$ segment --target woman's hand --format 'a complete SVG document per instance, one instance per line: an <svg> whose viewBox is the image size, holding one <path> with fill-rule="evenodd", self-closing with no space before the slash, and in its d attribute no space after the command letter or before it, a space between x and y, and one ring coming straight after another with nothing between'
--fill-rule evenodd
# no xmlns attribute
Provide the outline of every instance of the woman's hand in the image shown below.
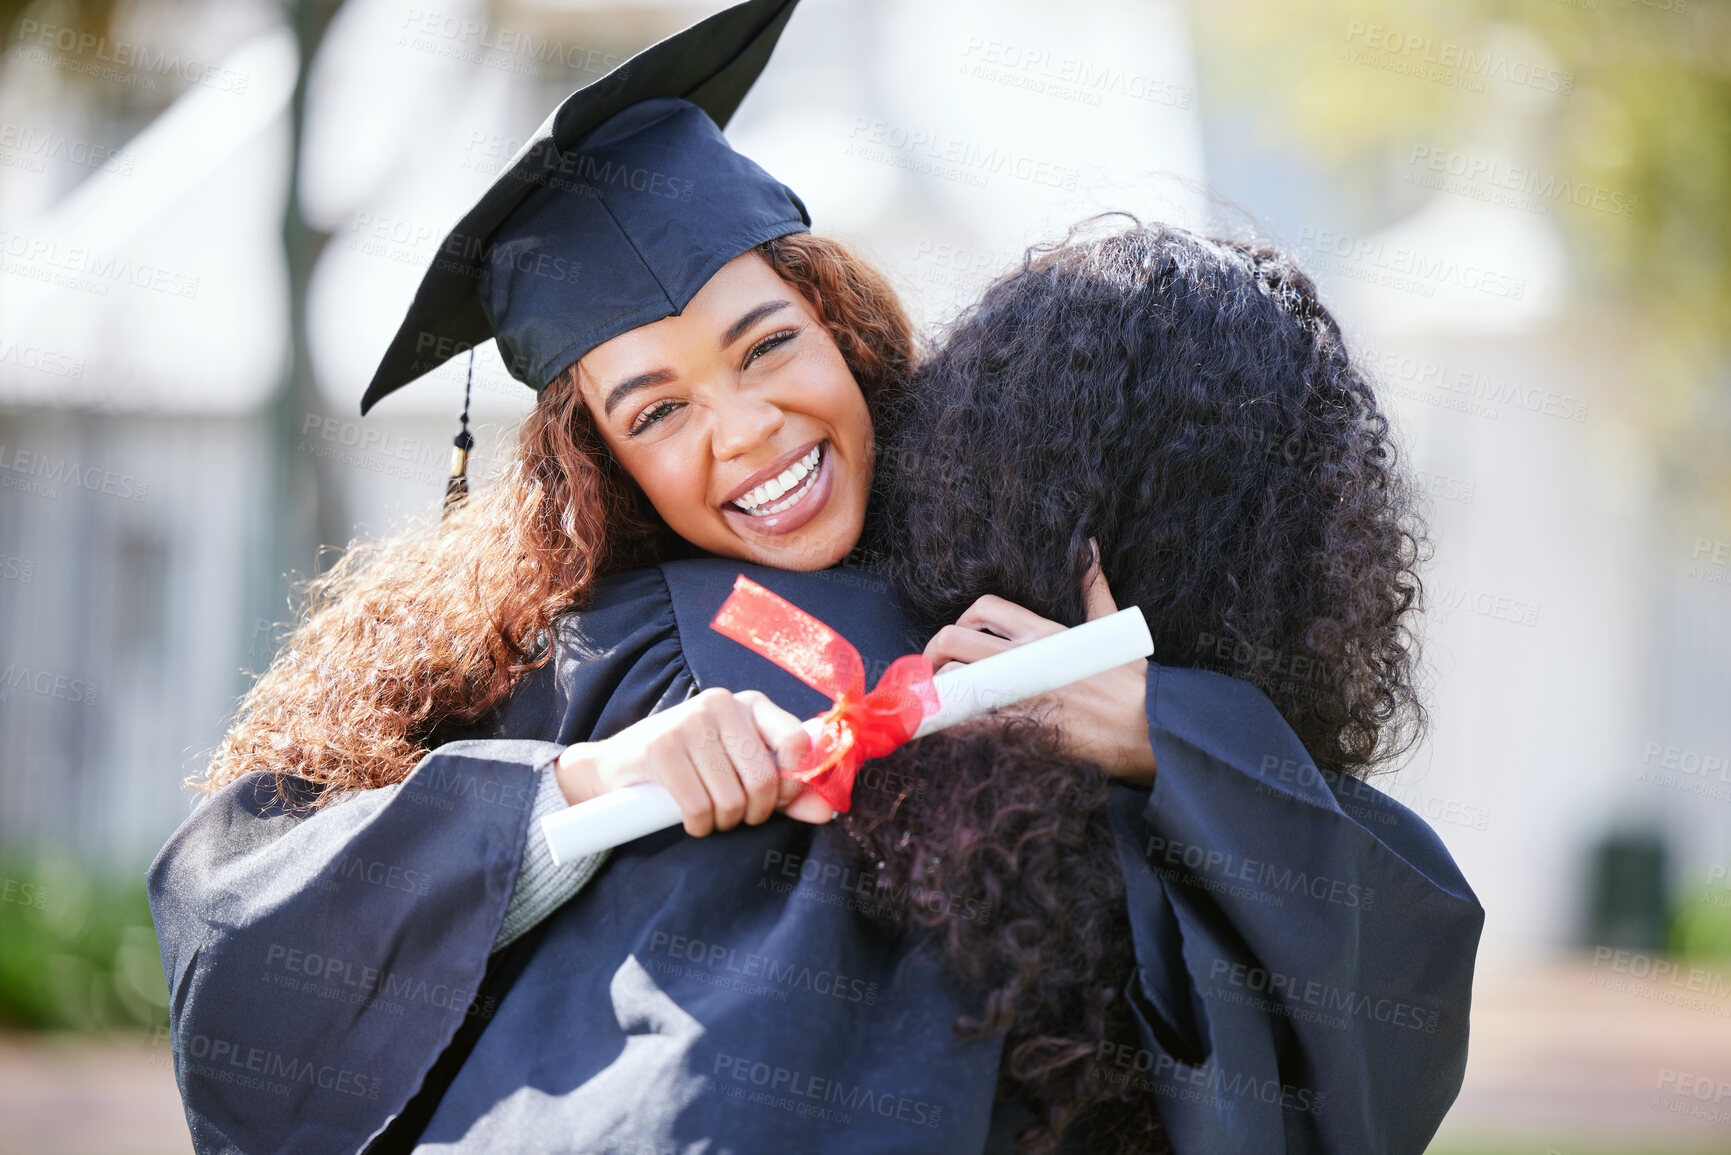
<svg viewBox="0 0 1731 1155"><path fill-rule="evenodd" d="M1100 763L1111 774L1142 785L1152 785L1156 769L1145 712L1147 660L1138 660L1004 709L1010 711L1057 722L1067 750ZM939 673L953 664L970 663L1062 631L1064 627L1000 597L988 595L977 600L953 625L944 627L931 640L924 651ZM1118 611L1099 564L1097 548L1095 560L1084 582L1084 601L1089 621Z"/></svg>
<svg viewBox="0 0 1731 1155"><path fill-rule="evenodd" d="M568 802L574 805L622 787L657 782L671 793L684 815L684 829L694 837L732 828L742 821L758 826L778 808L799 821L826 823L835 813L825 801L798 781L782 777L779 768L794 769L809 751L811 742L800 721L754 689L737 693L711 688L676 706L641 720L609 739L571 745L561 754L556 767L557 780Z"/></svg>

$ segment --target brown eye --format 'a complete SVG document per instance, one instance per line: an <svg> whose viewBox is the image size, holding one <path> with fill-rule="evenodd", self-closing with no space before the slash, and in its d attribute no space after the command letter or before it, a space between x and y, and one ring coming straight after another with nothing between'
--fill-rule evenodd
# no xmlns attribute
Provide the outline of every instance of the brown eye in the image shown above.
<svg viewBox="0 0 1731 1155"><path fill-rule="evenodd" d="M628 436L636 436L673 411L678 407L675 402L668 400L663 400L643 411L634 422L628 431Z"/></svg>
<svg viewBox="0 0 1731 1155"><path fill-rule="evenodd" d="M760 356L787 342L797 335L798 330L789 328L769 335L752 347L745 359L743 367L747 367Z"/></svg>

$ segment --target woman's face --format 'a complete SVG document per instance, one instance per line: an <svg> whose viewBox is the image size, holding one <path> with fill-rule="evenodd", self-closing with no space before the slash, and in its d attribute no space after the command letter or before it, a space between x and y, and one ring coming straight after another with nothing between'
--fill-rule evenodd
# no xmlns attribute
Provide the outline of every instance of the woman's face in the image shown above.
<svg viewBox="0 0 1731 1155"><path fill-rule="evenodd" d="M606 444L673 531L708 553L791 570L815 570L836 564L854 547L862 531L872 472L872 428L865 400L831 335L803 296L753 251L728 263L707 282L682 313L624 333L598 346L578 362L578 389Z"/></svg>

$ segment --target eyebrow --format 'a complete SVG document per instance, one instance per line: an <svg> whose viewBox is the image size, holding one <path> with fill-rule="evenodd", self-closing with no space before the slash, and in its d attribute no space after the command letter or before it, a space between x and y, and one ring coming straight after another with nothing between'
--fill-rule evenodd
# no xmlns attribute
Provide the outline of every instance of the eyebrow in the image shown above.
<svg viewBox="0 0 1731 1155"><path fill-rule="evenodd" d="M615 386L608 392L603 404L603 416L610 416L617 404L636 391L665 384L674 379L675 374L669 369L658 369L633 376ZM749 310L733 323L723 335L719 345L724 348L732 344L762 319L792 305L790 301L784 299L761 303Z"/></svg>
<svg viewBox="0 0 1731 1155"><path fill-rule="evenodd" d="M616 405L630 394L639 390L664 384L674 379L675 375L670 369L659 369L634 376L612 388L606 396L603 407L604 416L610 416Z"/></svg>
<svg viewBox="0 0 1731 1155"><path fill-rule="evenodd" d="M765 317L785 308L791 307L790 302L786 299L761 303L745 313L728 328L722 337L721 344L724 348L732 344L754 325Z"/></svg>

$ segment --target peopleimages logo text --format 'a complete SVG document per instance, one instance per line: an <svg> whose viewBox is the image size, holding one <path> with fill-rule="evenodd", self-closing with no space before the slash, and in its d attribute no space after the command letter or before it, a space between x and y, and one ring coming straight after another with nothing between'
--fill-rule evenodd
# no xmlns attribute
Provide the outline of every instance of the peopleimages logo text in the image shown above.
<svg viewBox="0 0 1731 1155"><path fill-rule="evenodd" d="M1480 81L1502 81L1562 95L1571 95L1575 86L1575 76L1562 70L1509 57L1504 53L1485 51L1420 33L1406 32L1356 20L1348 22L1346 44L1431 66Z"/></svg>

